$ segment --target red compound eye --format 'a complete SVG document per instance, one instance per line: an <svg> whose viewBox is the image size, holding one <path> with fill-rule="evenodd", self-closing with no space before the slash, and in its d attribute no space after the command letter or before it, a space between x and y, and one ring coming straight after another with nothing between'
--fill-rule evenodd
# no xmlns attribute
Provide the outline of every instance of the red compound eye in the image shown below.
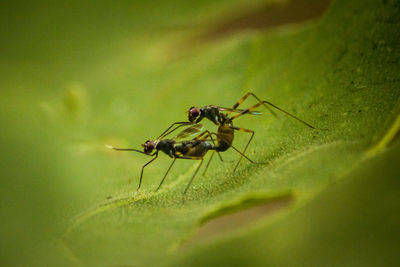
<svg viewBox="0 0 400 267"><path fill-rule="evenodd" d="M199 116L201 112L199 108L195 107L191 107L189 110L188 115L189 121L192 122Z"/></svg>
<svg viewBox="0 0 400 267"><path fill-rule="evenodd" d="M142 147L144 147L144 152L147 154L151 153L153 151L155 147L155 143L153 141L149 140L147 140L143 145L142 143Z"/></svg>

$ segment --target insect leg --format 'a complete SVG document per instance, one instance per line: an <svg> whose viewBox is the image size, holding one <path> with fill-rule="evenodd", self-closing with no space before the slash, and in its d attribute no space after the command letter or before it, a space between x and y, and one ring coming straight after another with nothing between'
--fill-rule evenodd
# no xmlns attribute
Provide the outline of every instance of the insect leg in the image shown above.
<svg viewBox="0 0 400 267"><path fill-rule="evenodd" d="M211 155L211 156L208 161L205 169L203 173L203 175L205 175L207 171L213 157L215 153L215 150L214 150ZM214 141L212 137L212 133L207 130L208 131L206 131L201 134L205 134L203 133L207 132L207 135L203 138L205 139L209 137L210 137L212 142L215 148L215 146L216 146ZM219 157L221 161L223 161L221 156L219 152L217 152Z"/></svg>
<svg viewBox="0 0 400 267"><path fill-rule="evenodd" d="M255 162L249 158L244 154L238 150L238 149L233 146L231 146L234 150L240 154L241 154L241 156L245 158L250 162L253 164L268 164L268 162L262 163L264 162Z"/></svg>
<svg viewBox="0 0 400 267"><path fill-rule="evenodd" d="M175 158L182 159L196 160L200 160L204 159L202 157L198 157L186 156L178 156Z"/></svg>
<svg viewBox="0 0 400 267"><path fill-rule="evenodd" d="M174 123L165 130L157 139L158 140L168 135L173 132L179 128L183 126L188 125L195 124L191 122L176 122ZM170 130L174 125L177 125L174 129Z"/></svg>
<svg viewBox="0 0 400 267"><path fill-rule="evenodd" d="M244 157L250 161L250 162L255 163L249 159L244 153L246 152L247 148L252 140L255 133L253 130L246 129L233 126L226 126L224 127L228 127L238 131L251 133L251 136L243 152L241 152L239 151L231 145L230 147L234 148L237 152L238 151L241 156L239 159L239 160L234 169L235 172L240 162L242 157ZM214 135L218 138L219 137L223 139L225 138L222 136L217 136L219 135L215 133L211 133Z"/></svg>
<svg viewBox="0 0 400 267"><path fill-rule="evenodd" d="M176 159L175 157L168 169L160 183L158 187L155 191L156 192L158 191L166 178L169 172L176 160Z"/></svg>
<svg viewBox="0 0 400 267"><path fill-rule="evenodd" d="M210 158L207 163L206 167L203 173L203 175L205 175L208 168L213 157L215 153L215 151L213 151Z"/></svg>
<svg viewBox="0 0 400 267"><path fill-rule="evenodd" d="M210 132L207 130L204 131L195 137L194 140L204 140L210 136Z"/></svg>
<svg viewBox="0 0 400 267"><path fill-rule="evenodd" d="M248 142L245 147L242 153L240 154L242 155L239 159L233 171L235 172L240 163L241 160L247 149L255 134L256 133L252 130L241 128L233 126L231 128L235 130L237 130L241 132L246 132L251 133L250 140L249 138Z"/></svg>
<svg viewBox="0 0 400 267"><path fill-rule="evenodd" d="M203 175L205 175L207 171L213 157L216 151L214 150L212 153L212 154L209 160L203 173ZM216 144L212 136L213 134L216 135L218 134L215 133L209 133L211 140L215 148L216 146ZM221 153L217 151L219 157L222 163L223 162L224 162L220 154Z"/></svg>
<svg viewBox="0 0 400 267"><path fill-rule="evenodd" d="M212 136L213 134L216 135L216 133L213 133L207 130L206 130L204 131L200 134L197 136L196 137L194 140L205 140L209 137L210 137L212 142L215 148L216 144ZM219 157L222 162L223 162L223 160L219 152L217 151ZM209 164L208 162L207 167ZM211 161L211 158L210 159Z"/></svg>
<svg viewBox="0 0 400 267"><path fill-rule="evenodd" d="M251 95L256 98L259 102L262 102L262 100L257 97L257 96L250 92L247 93L233 105L232 109L235 109L240 105ZM265 106L275 117L277 116L275 112L269 107L265 105ZM230 111L228 111L227 114L228 115L232 112Z"/></svg>
<svg viewBox="0 0 400 267"><path fill-rule="evenodd" d="M155 157L144 165L143 166L141 172L141 174L139 184L137 190L138 191L140 189L143 175L144 168L156 159L157 159L158 155L158 154L159 153L155 154Z"/></svg>
<svg viewBox="0 0 400 267"><path fill-rule="evenodd" d="M247 109L240 113L230 118L232 120L236 119L237 118L250 112L256 108L262 105L263 105L268 108L267 104L282 112L291 117L302 123L310 128L314 129L318 129L301 119L288 112L273 104L268 101L260 101L260 102ZM319 129L322 130L327 130L325 129Z"/></svg>
<svg viewBox="0 0 400 267"><path fill-rule="evenodd" d="M203 159L202 157L201 160L201 161L195 172L192 177L187 186L183 194L184 195L185 195L194 179L204 160Z"/></svg>
<svg viewBox="0 0 400 267"><path fill-rule="evenodd" d="M210 133L210 137L212 142L215 148L216 146L216 145L215 141L212 136L213 134L217 136L217 134L215 133ZM223 160L221 154L220 156L220 152L217 151L219 157L222 163L223 162L225 161ZM213 153L215 151L214 149ZM210 160L211 162L211 159Z"/></svg>

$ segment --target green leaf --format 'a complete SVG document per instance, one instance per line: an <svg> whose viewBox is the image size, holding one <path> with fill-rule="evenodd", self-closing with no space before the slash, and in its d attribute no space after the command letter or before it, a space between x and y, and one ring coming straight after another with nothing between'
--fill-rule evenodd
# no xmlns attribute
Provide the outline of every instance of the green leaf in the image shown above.
<svg viewBox="0 0 400 267"><path fill-rule="evenodd" d="M399 156L399 46L400 6L398 1L379 1L335 0L321 17L299 24L291 24L259 31L242 31L234 22L235 15L245 20L265 6L263 1L255 1L251 6L240 0L230 1L207 1L196 5L189 1L158 1L154 3L113 3L27 4L7 3L2 10L2 45L0 106L1 144L0 230L3 265L112 265L169 265L173 266L240 265L395 265L399 246L397 228L399 205L397 160ZM228 108L249 91L295 115L321 130L313 130L277 110L277 119L261 106L256 109L264 115L241 117L233 122L236 126L254 130L256 134L246 153L252 160L269 164L251 164L243 159L237 171L232 172L239 155L232 149L222 153L223 163L215 156L205 176L200 171L184 198L183 192L199 162L177 160L160 191L154 192L171 162L170 158L163 154L145 169L142 188L136 192L142 166L151 159L140 153L112 151L104 145L139 149L144 140L154 139L173 122L188 120L184 111L193 106L218 105ZM248 133L237 132L233 145L242 151L250 137ZM273 10L283 9L281 1L267 1L266 6ZM250 97L239 108L244 109L258 102ZM202 121L206 130L217 131L211 123ZM215 34L228 24L229 30Z"/></svg>

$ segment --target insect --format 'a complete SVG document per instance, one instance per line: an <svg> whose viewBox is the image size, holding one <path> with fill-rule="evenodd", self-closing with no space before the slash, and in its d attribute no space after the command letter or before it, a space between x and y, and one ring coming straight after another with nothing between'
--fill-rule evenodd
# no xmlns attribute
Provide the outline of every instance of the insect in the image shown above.
<svg viewBox="0 0 400 267"><path fill-rule="evenodd" d="M246 132L251 134L251 135L234 169L235 172L239 164L255 134L253 130L237 127L233 125L233 120L244 115L261 115L262 113L253 110L262 105L268 109L268 111L276 117L276 113L271 108L271 107L280 111L293 118L312 129L317 129L317 128L279 107L268 101L262 100L254 94L250 92L248 92L234 104L232 108L229 108L212 105L208 105L201 108L197 107L191 107L187 112L189 121L195 123L200 123L205 117L219 127L218 128L216 135L219 147L216 151L221 152L225 151L231 147L234 139L234 131ZM246 109L237 109L250 95L257 99L258 103ZM232 112L237 114L230 116Z"/></svg>
<svg viewBox="0 0 400 267"><path fill-rule="evenodd" d="M185 122L180 123L176 123L172 125L166 130L154 141L148 140L142 145L144 151L128 148L117 148L107 145L108 148L120 151L133 151L153 157L151 160L142 166L141 174L137 190L139 190L141 186L143 176L144 168L157 159L159 152L161 151L173 159L173 160L156 190L158 191L166 178L176 159L182 159L199 160L201 161L191 178L184 192L185 195L202 165L205 156L209 150L217 151L219 155L219 144L216 144L212 136L216 134L208 131L200 132L202 128L202 124L196 124ZM175 125L184 126L191 125L191 126L182 131L176 136L170 139L164 139L168 134L177 129L169 130ZM186 138L197 133L200 133L193 140L176 141L176 139ZM233 147L238 153L242 153L240 151ZM253 163L248 157L244 156L248 160ZM210 143L208 139L209 137L212 143ZM206 168L208 167L209 163L208 163ZM221 155L220 158L222 162ZM211 157L209 161L210 163Z"/></svg>
<svg viewBox="0 0 400 267"><path fill-rule="evenodd" d="M203 161L203 156L211 149L213 149L213 145L203 140L177 141L175 139L187 137L195 133L199 133L202 127L202 124L195 124L180 132L176 137L169 139L163 139L172 132L168 130L175 125L183 126L192 124L186 122L184 123L176 123L172 125L165 131L154 141L148 140L142 145L143 151L137 149L127 148L117 148L112 146L106 145L106 147L119 151L134 151L152 157L151 160L142 166L139 184L137 190L140 189L143 177L144 168L157 159L159 152L161 151L170 157L174 159L163 178L162 181L164 180L177 159L184 159L199 160ZM194 175L197 173L197 169Z"/></svg>

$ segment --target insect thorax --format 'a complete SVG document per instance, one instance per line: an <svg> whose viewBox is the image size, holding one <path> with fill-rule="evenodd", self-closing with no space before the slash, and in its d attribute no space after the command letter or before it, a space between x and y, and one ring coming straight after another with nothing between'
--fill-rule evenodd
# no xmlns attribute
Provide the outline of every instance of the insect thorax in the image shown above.
<svg viewBox="0 0 400 267"><path fill-rule="evenodd" d="M174 140L170 139L164 139L159 141L156 147L157 150L160 150L166 154L170 156L174 155L175 153L175 148L174 146L176 142Z"/></svg>
<svg viewBox="0 0 400 267"><path fill-rule="evenodd" d="M206 106L201 109L202 116L206 117L208 119L213 122L213 123L218 125L221 124L221 114L223 113L220 113L218 108L217 106L209 105L210 106Z"/></svg>

